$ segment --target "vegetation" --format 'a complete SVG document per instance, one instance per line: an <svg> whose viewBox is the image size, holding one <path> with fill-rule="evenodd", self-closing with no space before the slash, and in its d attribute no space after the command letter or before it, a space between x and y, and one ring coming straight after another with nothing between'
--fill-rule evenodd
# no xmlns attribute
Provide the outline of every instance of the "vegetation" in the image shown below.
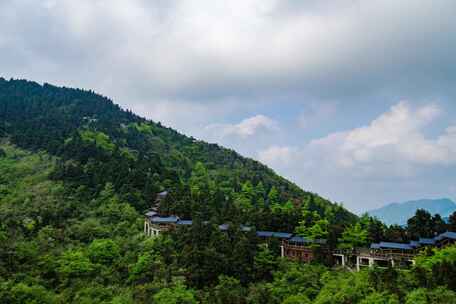
<svg viewBox="0 0 456 304"><path fill-rule="evenodd" d="M408 227L386 226L374 218L363 216L358 218L337 204L333 204L317 195L303 191L262 165L228 150L183 136L172 130L124 111L107 99L88 91L61 88L24 81L0 81L0 303L303 303L456 303L456 248L452 247L423 253L412 270L372 269L356 273L330 268L320 261L310 264L299 264L280 259L277 241L260 245L254 231L240 231L240 224L248 224L258 229L296 232L311 239L328 238L329 246L349 248L383 240L405 241L414 236L428 236L455 226L456 215L451 217L449 224L421 211L411 220ZM166 189L171 193L160 205L161 212L193 219L193 225L180 227L174 231L156 238L146 238L142 232L142 213L150 207L157 193ZM230 222L228 231L221 232L217 225Z"/></svg>

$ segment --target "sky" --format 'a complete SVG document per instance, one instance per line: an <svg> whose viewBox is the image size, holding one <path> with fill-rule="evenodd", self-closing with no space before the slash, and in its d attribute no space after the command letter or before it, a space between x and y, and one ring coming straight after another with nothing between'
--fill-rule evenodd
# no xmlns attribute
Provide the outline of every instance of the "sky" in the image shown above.
<svg viewBox="0 0 456 304"><path fill-rule="evenodd" d="M0 5L0 77L21 78L60 85L90 89L109 97L125 108L200 139L221 144L264 163L306 190L318 193L358 213L390 203L423 198L456 198L456 55L456 0L385 0L381 1L289 0L203 0L187 1L165 0L1 0Z"/></svg>

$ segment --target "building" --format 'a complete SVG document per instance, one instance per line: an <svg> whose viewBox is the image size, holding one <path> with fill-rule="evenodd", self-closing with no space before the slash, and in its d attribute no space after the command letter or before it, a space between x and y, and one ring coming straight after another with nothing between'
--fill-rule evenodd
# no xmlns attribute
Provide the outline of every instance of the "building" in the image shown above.
<svg viewBox="0 0 456 304"><path fill-rule="evenodd" d="M441 248L456 242L456 232L445 232L433 238L421 238L417 241L411 241L408 243L383 242L371 244L369 248L355 248L347 250L336 249L332 253L336 264L341 266L352 267L359 271L362 267L370 267L374 266L383 267L408 267L415 264L414 259L424 247L432 247Z"/></svg>
<svg viewBox="0 0 456 304"><path fill-rule="evenodd" d="M144 223L144 233L148 236L157 236L161 233L169 230L173 228L177 225L180 220L180 218L176 216L168 216L164 217L160 216L154 211L149 211L146 215ZM182 221L186 223L188 221Z"/></svg>
<svg viewBox="0 0 456 304"><path fill-rule="evenodd" d="M314 241L303 238L299 236L295 236L291 233L286 232L264 231L256 231L256 236L262 241L276 240L280 243L281 256L289 258L293 260L304 262L309 262L313 260L315 256L314 252L315 246L326 245L326 240L316 240ZM183 220L178 217L173 215L169 216L161 216L154 210L145 213L144 230L145 235L151 237L155 237L180 225L192 225L192 220ZM245 225L241 225L240 228L242 232L250 232L253 228ZM220 231L227 231L229 228L229 224L221 224L219 227Z"/></svg>
<svg viewBox="0 0 456 304"><path fill-rule="evenodd" d="M322 239L313 240L309 239L299 236L292 236L294 237L287 238L282 241L281 252L281 257L287 257L292 260L296 261L305 262L312 262L315 258L315 247L321 247L326 248L326 240Z"/></svg>
<svg viewBox="0 0 456 304"><path fill-rule="evenodd" d="M417 254L425 247L432 247L441 248L456 243L456 232L445 232L433 238L420 238L419 240L406 243L382 242L372 244L367 248L337 249L331 250L327 247L326 240L322 239L312 240L286 232L262 231L256 231L256 236L262 241L276 240L280 242L280 246L281 256L295 261L304 262L312 262L315 258L316 247L323 254L333 258L335 264L344 267L349 267L358 271L362 268L375 266L382 267L408 267L415 264L414 260ZM192 220L183 220L174 215L166 216L162 216L158 214L157 209L153 209L145 214L144 229L145 236L153 237L170 230L180 225L192 225ZM241 224L240 229L244 232L250 232L253 228ZM220 231L227 231L229 228L229 224L221 224L219 227ZM168 192L162 192L157 197L158 202L166 196Z"/></svg>

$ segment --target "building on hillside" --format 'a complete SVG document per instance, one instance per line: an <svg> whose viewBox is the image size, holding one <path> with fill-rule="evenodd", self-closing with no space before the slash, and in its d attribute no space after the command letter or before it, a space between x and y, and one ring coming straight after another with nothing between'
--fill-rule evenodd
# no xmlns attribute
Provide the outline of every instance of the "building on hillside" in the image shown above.
<svg viewBox="0 0 456 304"><path fill-rule="evenodd" d="M263 231L256 231L257 238L261 241L267 242L274 240L280 242L280 246L281 256L295 261L306 262L310 262L314 260L316 256L316 248L322 254L328 257L332 257L336 265L353 268L359 271L362 267L370 267L374 266L383 267L407 267L414 264L414 260L417 254L425 247L432 247L441 248L456 243L456 232L445 232L433 238L420 238L419 240L406 243L382 242L371 244L369 248L336 249L331 251L328 247L325 239L312 240L285 232ZM193 224L192 220L183 220L174 215L164 216L160 215L155 208L145 214L144 229L144 233L148 236L153 237L182 225L188 226ZM244 232L250 232L254 228L242 224L239 229ZM221 224L218 228L222 231L229 231L229 224ZM158 195L158 203L167 196L167 192L163 192Z"/></svg>
<svg viewBox="0 0 456 304"><path fill-rule="evenodd" d="M144 233L148 236L157 236L164 231L168 231L176 226L180 220L178 216L169 216L165 217L159 216L155 211L151 211L146 214L144 225ZM185 222L187 221L182 221Z"/></svg>
<svg viewBox="0 0 456 304"><path fill-rule="evenodd" d="M434 238L435 242L435 246L440 248L449 245L455 244L456 242L456 232L451 232L447 231L447 232L441 234Z"/></svg>
<svg viewBox="0 0 456 304"><path fill-rule="evenodd" d="M338 249L334 250L332 254L337 265L352 267L355 267L358 272L361 268L374 266L385 267L407 267L414 264L416 255L425 247L429 247L430 246L439 248L456 243L456 232L445 232L433 238L421 238L417 241L411 241L408 243L383 242L370 244L370 248L356 248L348 250L342 250Z"/></svg>
<svg viewBox="0 0 456 304"><path fill-rule="evenodd" d="M294 236L289 238L285 238L282 242L281 251L281 256L286 257L290 259L295 261L306 262L312 262L315 258L315 248L318 247L322 248L326 248L326 240L322 239L313 240L309 239L299 236Z"/></svg>

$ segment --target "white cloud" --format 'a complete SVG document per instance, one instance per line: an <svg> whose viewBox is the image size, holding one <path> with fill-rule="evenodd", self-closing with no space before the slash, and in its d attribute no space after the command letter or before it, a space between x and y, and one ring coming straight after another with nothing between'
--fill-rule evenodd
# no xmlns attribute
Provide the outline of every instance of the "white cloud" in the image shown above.
<svg viewBox="0 0 456 304"><path fill-rule="evenodd" d="M299 148L272 145L258 153L259 159L296 182L305 189L309 189L337 201L344 201L351 210L362 211L390 202L428 197L442 197L454 194L451 188L454 178L453 170L456 165L456 126L451 125L438 135L429 136L427 131L438 121L444 112L434 104L414 106L409 102L401 101L365 126L341 132L331 133L324 137L312 140Z"/></svg>
<svg viewBox="0 0 456 304"><path fill-rule="evenodd" d="M444 164L456 161L455 157L451 155L451 151L456 151L456 145L451 141L455 139L452 127L436 139L427 139L422 132L440 113L440 109L431 104L413 110L408 102L401 102L396 105L373 121L367 126L348 131L331 134L324 138L313 141L308 145L308 149L325 151L328 158L336 165L343 168L348 168L358 166L369 166L377 164L381 166L397 166L401 168L405 165L410 164L421 165Z"/></svg>
<svg viewBox="0 0 456 304"><path fill-rule="evenodd" d="M259 160L270 165L274 167L280 167L284 165L289 165L294 160L296 151L294 148L285 146L271 146L264 150L258 152L258 156Z"/></svg>
<svg viewBox="0 0 456 304"><path fill-rule="evenodd" d="M257 135L261 132L267 132L276 131L279 129L278 124L276 121L264 115L257 115L243 120L237 124L212 124L205 127L206 131L220 138L232 136L239 137L243 139Z"/></svg>
<svg viewBox="0 0 456 304"><path fill-rule="evenodd" d="M295 162L282 162L290 156L289 149L284 147L280 148L274 146L259 153L261 160L276 167L281 162L282 166L287 163L304 168L326 170L334 175L347 174L360 177L375 176L398 176L408 177L422 166L441 165L451 165L456 163L456 126L449 126L444 133L434 138L426 138L424 130L439 117L441 110L434 104L413 108L408 102L402 101L395 105L391 109L374 120L367 126L361 127L346 131L333 133L321 138L313 140L294 153Z"/></svg>
<svg viewBox="0 0 456 304"><path fill-rule="evenodd" d="M6 41L1 63L5 76L27 77L46 81L90 87L96 84L98 90L123 97L139 96L161 99L190 99L196 97L207 100L233 95L245 97L254 92L265 97L291 91L309 94L316 98L364 93L385 88L412 88L416 91L443 86L446 92L454 87L450 73L454 70L456 41L453 37L456 24L454 16L455 2L450 0L434 1L299 1L256 0L226 1L203 0L195 1L98 0L60 1L47 0L38 6L31 0L12 0L0 2L0 40Z"/></svg>

